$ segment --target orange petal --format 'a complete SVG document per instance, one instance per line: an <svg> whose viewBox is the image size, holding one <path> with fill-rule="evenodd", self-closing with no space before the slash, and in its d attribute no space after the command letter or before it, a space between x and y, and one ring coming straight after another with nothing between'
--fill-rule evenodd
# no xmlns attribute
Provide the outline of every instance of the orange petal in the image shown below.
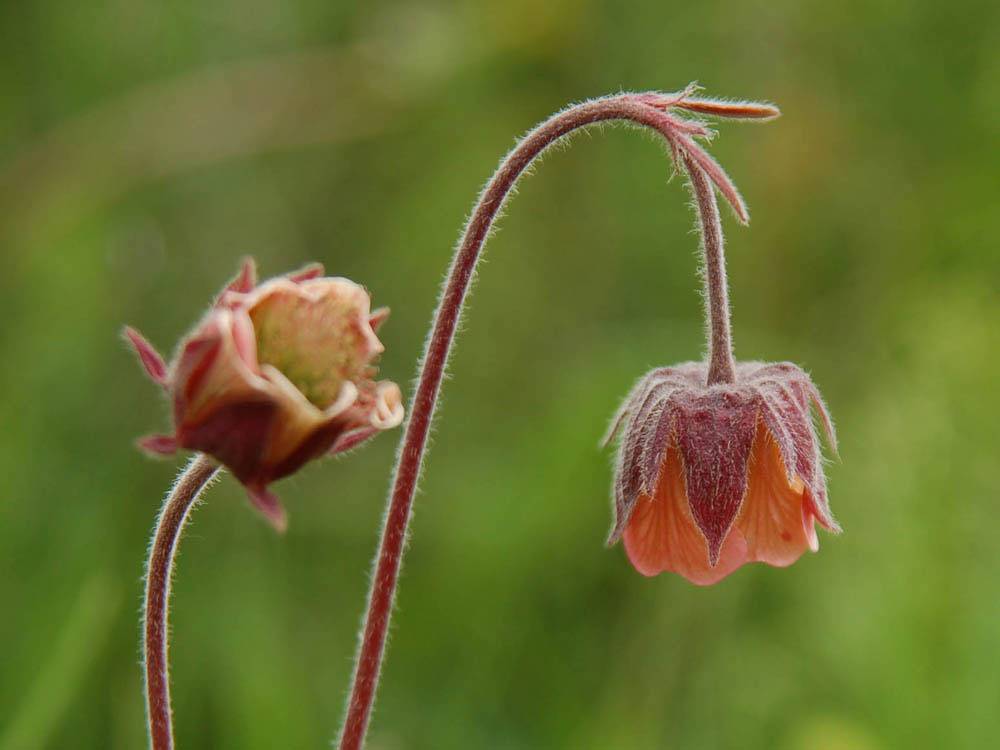
<svg viewBox="0 0 1000 750"><path fill-rule="evenodd" d="M752 454L747 493L740 516L736 521L735 530L744 538L749 560L763 562L784 568L796 561L806 549L818 549L814 525L814 515L806 497L806 487L797 476L789 483L777 443L768 429L762 423L758 427Z"/></svg>
<svg viewBox="0 0 1000 750"><path fill-rule="evenodd" d="M747 561L745 545L741 535L731 532L723 544L718 561L714 567L710 565L706 540L695 524L688 507L679 452L672 446L668 451L655 494L640 496L623 535L626 552L633 566L643 575L652 576L665 571L674 572L699 585L708 585L714 583L728 575Z"/></svg>

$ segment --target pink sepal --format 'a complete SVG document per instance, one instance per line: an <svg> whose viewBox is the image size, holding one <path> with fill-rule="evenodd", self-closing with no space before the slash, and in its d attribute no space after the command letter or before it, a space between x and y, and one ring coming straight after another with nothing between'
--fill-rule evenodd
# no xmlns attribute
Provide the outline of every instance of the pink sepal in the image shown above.
<svg viewBox="0 0 1000 750"><path fill-rule="evenodd" d="M123 333L137 355L141 364L146 372L153 381L165 388L167 387L168 369L162 357L148 341L136 330L129 326L125 326Z"/></svg>
<svg viewBox="0 0 1000 750"><path fill-rule="evenodd" d="M137 439L136 443L139 448L148 454L156 456L169 456L177 452L179 446L175 437L170 435L154 434Z"/></svg>
<svg viewBox="0 0 1000 750"><path fill-rule="evenodd" d="M243 259L240 271L235 278L226 285L216 298L216 305L220 304L228 293L246 294L253 290L257 284L257 279L256 264L253 258L248 257Z"/></svg>
<svg viewBox="0 0 1000 750"><path fill-rule="evenodd" d="M373 427L364 427L344 434L338 437L330 449L328 454L333 455L352 450L376 435L380 432L379 428Z"/></svg>
<svg viewBox="0 0 1000 750"><path fill-rule="evenodd" d="M373 331L377 332L382 325L388 318L390 314L390 309L387 307L381 307L371 312L369 319L369 323Z"/></svg>
<svg viewBox="0 0 1000 750"><path fill-rule="evenodd" d="M320 263L310 263L299 270L288 275L288 280L297 283L321 277L325 274L324 266Z"/></svg>
<svg viewBox="0 0 1000 750"><path fill-rule="evenodd" d="M277 496L263 486L253 485L246 488L251 503L267 520L276 532L283 534L287 529L287 515Z"/></svg>

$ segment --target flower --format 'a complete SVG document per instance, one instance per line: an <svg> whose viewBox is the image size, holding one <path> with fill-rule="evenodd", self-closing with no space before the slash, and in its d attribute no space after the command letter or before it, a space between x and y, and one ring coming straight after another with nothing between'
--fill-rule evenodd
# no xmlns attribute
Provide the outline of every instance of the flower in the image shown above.
<svg viewBox="0 0 1000 750"><path fill-rule="evenodd" d="M833 451L837 451L834 428L822 398L809 376L794 364L747 362L736 365L736 382L707 385L708 365L698 362L656 369L640 380L615 416L605 442L621 431L614 483L615 522L608 541L610 546L623 538L627 556L638 572L650 576L670 570L701 586L715 583L744 564L757 561L780 567L791 565L807 549L818 550L815 521L832 532L841 531L829 511L820 447L809 411L817 409Z"/></svg>
<svg viewBox="0 0 1000 750"><path fill-rule="evenodd" d="M404 417L400 389L394 382L373 380L378 369L372 363L384 348L375 333L388 314L386 307L372 312L366 289L345 278L324 277L322 265L314 264L288 276L275 278L258 285L253 260L245 260L240 274L223 289L206 315L181 343L170 366L134 328L124 330L148 375L166 391L173 404L174 434L143 437L138 444L149 453L168 455L179 449L202 451L220 461L245 487L252 503L279 532L287 526L284 509L267 485L292 473L316 457L347 451L383 430L398 426Z"/></svg>

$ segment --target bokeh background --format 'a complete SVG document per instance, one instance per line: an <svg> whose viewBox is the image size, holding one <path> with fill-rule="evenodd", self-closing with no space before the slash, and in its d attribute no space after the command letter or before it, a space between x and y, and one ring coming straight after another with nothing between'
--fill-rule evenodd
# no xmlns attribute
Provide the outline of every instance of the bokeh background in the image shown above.
<svg viewBox="0 0 1000 750"><path fill-rule="evenodd" d="M381 372L409 389L440 281L471 200L516 136L566 102L624 89L676 89L696 79L712 94L773 99L785 115L769 125L724 124L713 150L741 186L755 217L747 230L726 217L738 357L795 360L813 373L839 422L843 460L829 466L833 506L846 532L784 572L754 565L705 590L670 575L644 580L602 542L609 523L610 456L596 447L606 421L634 380L650 367L699 357L702 326L688 198L653 139L622 128L596 132L553 154L521 188L489 250L454 358L416 515L371 742L372 750L475 748L868 750L991 747L1000 729L1000 547L997 543L1000 235L1000 6L990 0L812 3L784 0L619 3L603 1L411 2L37 0L0 5L0 595L0 750L132 750L145 746L137 629L145 545L163 494L182 461L150 462L132 448L133 437L167 426L167 407L117 337L127 321L168 351L247 253L272 275L314 259L369 286L377 303L392 306ZM315 464L279 486L290 513L290 532L279 539L251 512L230 477L212 490L183 543L172 614L177 745L183 749L325 748L338 727L398 431L346 460Z"/></svg>

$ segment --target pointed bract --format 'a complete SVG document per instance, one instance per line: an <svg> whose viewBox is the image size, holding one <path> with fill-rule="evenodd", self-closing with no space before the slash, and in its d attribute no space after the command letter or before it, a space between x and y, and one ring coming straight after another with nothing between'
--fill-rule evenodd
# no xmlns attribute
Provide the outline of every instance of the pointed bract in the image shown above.
<svg viewBox="0 0 1000 750"><path fill-rule="evenodd" d="M216 304L219 304L226 295L231 292L240 293L247 293L253 289L257 283L257 278L256 263L254 259L248 257L243 259L240 270L236 276L226 285L216 298Z"/></svg>
<svg viewBox="0 0 1000 750"><path fill-rule="evenodd" d="M324 266L320 263L310 263L297 271L292 273L287 276L288 280L294 283L299 283L313 279L319 278L324 276L325 270Z"/></svg>
<svg viewBox="0 0 1000 750"><path fill-rule="evenodd" d="M384 322L388 319L390 312L389 307L383 307L373 310L369 318L370 325L373 331L377 333Z"/></svg>
<svg viewBox="0 0 1000 750"><path fill-rule="evenodd" d="M130 343L139 359L142 366L151 379L159 385L166 386L168 375L167 367L162 357L150 343L136 330L130 326L126 326L123 332L126 340Z"/></svg>
<svg viewBox="0 0 1000 750"><path fill-rule="evenodd" d="M702 393L683 391L673 396L675 434L683 465L687 500L693 519L707 543L709 564L715 567L722 546L742 506L746 492L749 459L758 417L756 406L751 396L738 390L715 388Z"/></svg>
<svg viewBox="0 0 1000 750"><path fill-rule="evenodd" d="M178 447L176 439L170 435L155 434L139 438L136 442L137 446L142 450L147 453L154 456L167 456L172 455L177 452Z"/></svg>
<svg viewBox="0 0 1000 750"><path fill-rule="evenodd" d="M276 495L263 486L253 485L246 488L251 503L265 518L276 532L283 535L287 530L287 514Z"/></svg>

